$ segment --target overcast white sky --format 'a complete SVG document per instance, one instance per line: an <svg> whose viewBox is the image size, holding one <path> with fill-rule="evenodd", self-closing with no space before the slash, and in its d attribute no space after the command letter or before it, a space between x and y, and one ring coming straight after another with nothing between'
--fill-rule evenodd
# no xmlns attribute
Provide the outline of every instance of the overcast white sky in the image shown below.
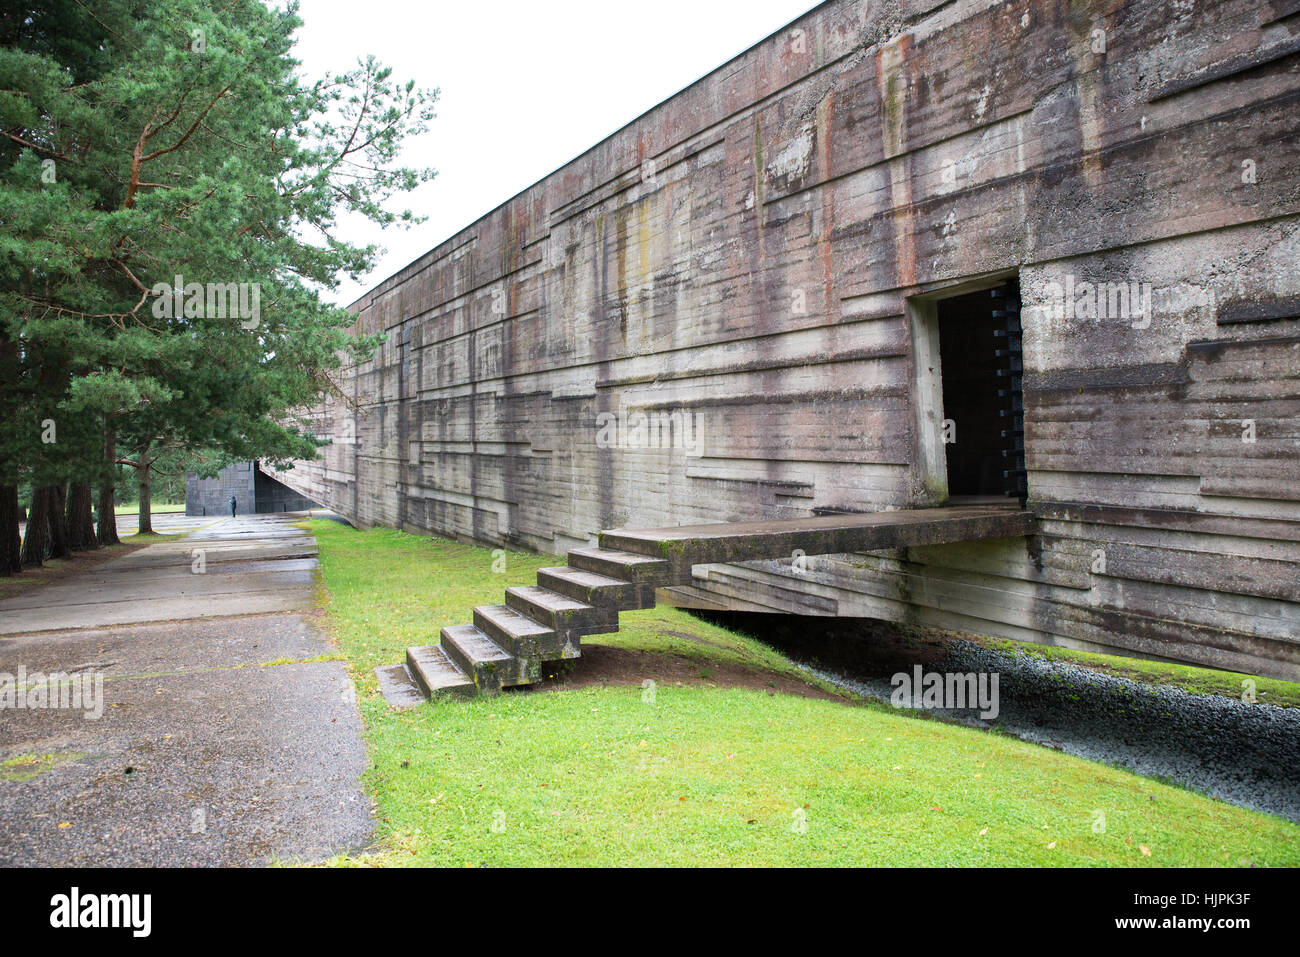
<svg viewBox="0 0 1300 957"><path fill-rule="evenodd" d="M429 219L408 231L390 230L383 234L361 222L349 238L357 242L378 242L388 250L363 284L346 284L333 299L347 305L368 289L651 108L817 5L818 0L468 0L301 0L297 55L310 78L347 68L369 52L394 69L395 77L442 90L437 115L428 134L409 144L403 160L407 165L435 167L439 176L402 201Z"/></svg>

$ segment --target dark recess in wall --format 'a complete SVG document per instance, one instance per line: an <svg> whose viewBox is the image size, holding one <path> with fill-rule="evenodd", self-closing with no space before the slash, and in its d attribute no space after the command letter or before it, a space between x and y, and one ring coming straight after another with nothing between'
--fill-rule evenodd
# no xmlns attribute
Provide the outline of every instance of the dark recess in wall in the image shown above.
<svg viewBox="0 0 1300 957"><path fill-rule="evenodd" d="M998 341L994 334L1000 326L993 315L994 301L986 290L941 301L938 311L943 389L944 417L955 424L955 442L946 446L948 483L950 496L999 496L1004 490L1003 440L1000 434L1005 425L999 414L1004 404L998 395L998 389L1006 386L998 377L999 362L995 356Z"/></svg>

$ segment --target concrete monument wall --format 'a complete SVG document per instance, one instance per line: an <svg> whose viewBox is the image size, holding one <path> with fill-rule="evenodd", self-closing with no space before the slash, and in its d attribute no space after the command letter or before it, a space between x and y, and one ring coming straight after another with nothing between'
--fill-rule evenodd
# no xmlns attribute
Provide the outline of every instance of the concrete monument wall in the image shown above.
<svg viewBox="0 0 1300 957"><path fill-rule="evenodd" d="M639 119L382 283L356 303L359 329L388 334L375 359L346 373L347 403L332 401L308 414L313 428L336 443L283 477L289 485L358 522L560 554L601 530L940 505L948 493L937 429L958 410L936 408L932 318L938 299L1018 279L1022 298L1024 441L1030 498L1042 534L1023 540L697 569L696 587L675 594L683 604L888 619L1300 678L1300 7L1292 0L1174 3L1163 0L899 0L826 3Z"/></svg>

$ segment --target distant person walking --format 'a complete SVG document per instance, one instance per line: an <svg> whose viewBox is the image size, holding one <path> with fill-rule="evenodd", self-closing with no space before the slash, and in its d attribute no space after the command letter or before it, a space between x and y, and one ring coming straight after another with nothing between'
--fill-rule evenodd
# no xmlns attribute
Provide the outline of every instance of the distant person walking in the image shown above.
<svg viewBox="0 0 1300 957"><path fill-rule="evenodd" d="M230 504L232 518L236 517L237 511L237 501L236 497L232 495L229 500Z"/></svg>

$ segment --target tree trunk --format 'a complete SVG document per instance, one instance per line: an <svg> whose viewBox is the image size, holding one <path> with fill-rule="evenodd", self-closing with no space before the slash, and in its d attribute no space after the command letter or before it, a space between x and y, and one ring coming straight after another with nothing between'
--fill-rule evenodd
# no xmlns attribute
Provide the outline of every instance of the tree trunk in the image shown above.
<svg viewBox="0 0 1300 957"><path fill-rule="evenodd" d="M118 544L120 540L116 530L116 520L114 504L115 489L111 483L106 481L100 486L98 498L98 515L97 536L100 547L105 547Z"/></svg>
<svg viewBox="0 0 1300 957"><path fill-rule="evenodd" d="M8 576L21 573L21 541L18 530L20 509L18 501L18 491L16 486L0 486L0 576Z"/></svg>
<svg viewBox="0 0 1300 957"><path fill-rule="evenodd" d="M149 448L147 444L141 451L138 461L137 474L139 485L139 515L138 534L143 535L153 535L151 520L151 471L152 463L149 458Z"/></svg>
<svg viewBox="0 0 1300 957"><path fill-rule="evenodd" d="M70 487L67 501L66 520L69 548L74 551L91 550L99 548L92 513L92 492L90 482L73 482Z"/></svg>
<svg viewBox="0 0 1300 957"><path fill-rule="evenodd" d="M105 452L107 475L100 487L98 503L98 540L101 547L119 544L119 539L116 529L113 476L116 468L115 435L112 428L106 424L105 431Z"/></svg>
<svg viewBox="0 0 1300 957"><path fill-rule="evenodd" d="M26 567L38 567L43 565L48 551L49 535L49 513L50 487L39 487L34 489L26 529L21 548L21 564Z"/></svg>
<svg viewBox="0 0 1300 957"><path fill-rule="evenodd" d="M70 552L65 514L66 500L66 486L62 483L48 487L48 518L50 530L50 557L57 559L68 558Z"/></svg>
<svg viewBox="0 0 1300 957"><path fill-rule="evenodd" d="M18 525L26 518L18 499L17 485L2 485L0 489L0 576L9 576L21 573L21 539ZM0 383L3 383L0 427L6 436L12 435L16 425L13 386L19 381L20 371L17 342L6 334L0 334ZM16 482L18 478L16 463L7 460L3 464L4 481ZM20 454L13 458L23 458ZM11 454L6 452L5 459Z"/></svg>

